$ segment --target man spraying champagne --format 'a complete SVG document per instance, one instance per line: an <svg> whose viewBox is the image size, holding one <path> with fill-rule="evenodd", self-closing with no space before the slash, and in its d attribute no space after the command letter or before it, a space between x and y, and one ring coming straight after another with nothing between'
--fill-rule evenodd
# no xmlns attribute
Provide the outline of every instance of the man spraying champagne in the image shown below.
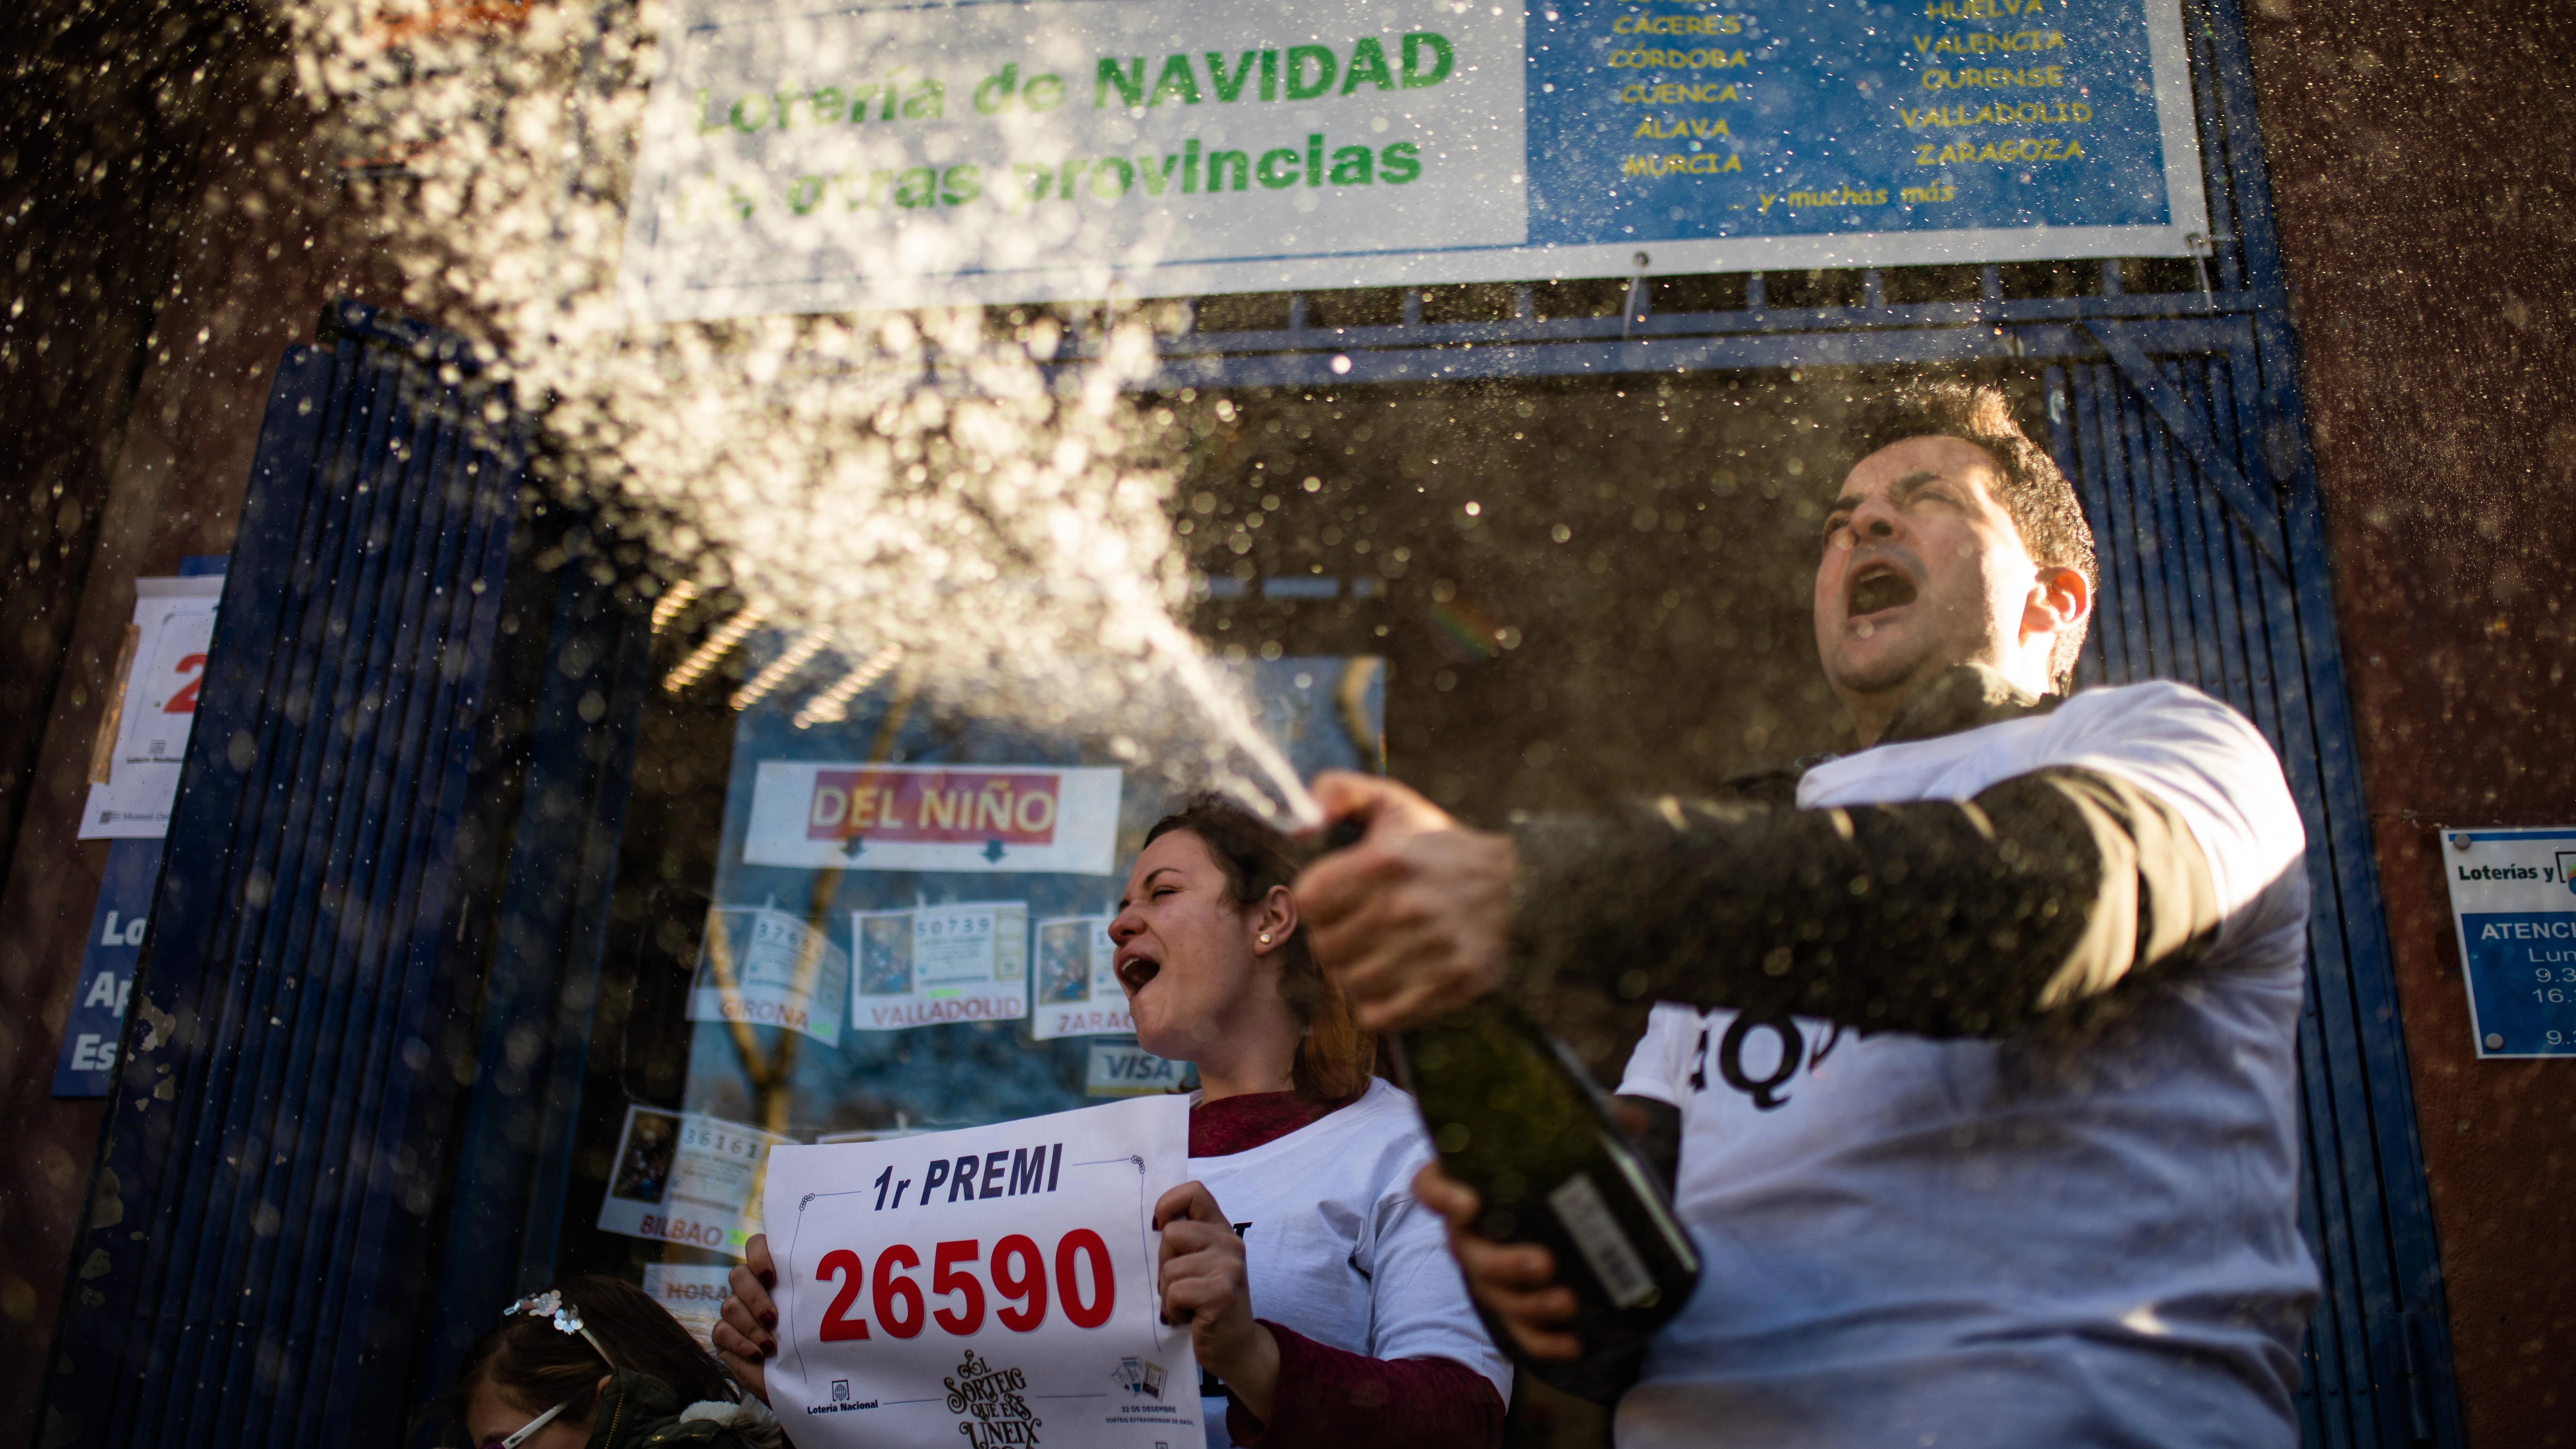
<svg viewBox="0 0 2576 1449"><path fill-rule="evenodd" d="M1469 830L1400 784L1349 774L1318 781L1326 811L1367 825L1360 843L1312 865L1296 888L1308 922L1368 1030L1403 1030L1493 991L1593 989L1657 1002L1620 1087L1678 1147L1673 1195L1703 1259L1697 1292L1647 1347L1618 1403L1620 1445L2292 1445L2298 1346L2318 1285L2297 1227L2296 1046L2308 907L2303 828L2275 756L2243 716L2187 686L2160 682L2068 693L2096 582L2090 534L2072 489L1993 388L1946 384L1899 392L1866 413L1824 527L1813 609L1822 665L1864 748L1723 801L1652 800L1611 815L1527 819L1506 835ZM1444 1217L1473 1291L1535 1369L1574 1358L1573 1299L1545 1250L1474 1237L1476 1198L1433 1166L1416 1188Z"/></svg>

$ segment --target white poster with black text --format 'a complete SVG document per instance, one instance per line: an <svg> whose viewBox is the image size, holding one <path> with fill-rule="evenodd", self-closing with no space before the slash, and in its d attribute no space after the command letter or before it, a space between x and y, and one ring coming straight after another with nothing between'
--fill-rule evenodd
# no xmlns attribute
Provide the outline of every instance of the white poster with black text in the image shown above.
<svg viewBox="0 0 2576 1449"><path fill-rule="evenodd" d="M1187 1099L1170 1095L896 1141L777 1148L769 1155L765 1226L778 1269L779 1353L767 1371L771 1403L801 1446L911 1444L1044 1445L1051 1449L1149 1449L1200 1442L1198 1372L1187 1331L1161 1324L1156 1293L1158 1238L1150 1218L1158 1197L1187 1178Z"/></svg>

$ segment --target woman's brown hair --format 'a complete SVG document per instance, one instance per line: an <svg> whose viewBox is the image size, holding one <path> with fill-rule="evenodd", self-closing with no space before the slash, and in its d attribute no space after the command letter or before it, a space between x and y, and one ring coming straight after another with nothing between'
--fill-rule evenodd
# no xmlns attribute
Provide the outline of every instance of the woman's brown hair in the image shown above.
<svg viewBox="0 0 2576 1449"><path fill-rule="evenodd" d="M1302 925L1273 949L1281 974L1282 993L1304 1030L1292 1073L1296 1089L1320 1100L1338 1103L1355 1098L1368 1088L1374 1065L1375 1039L1360 1033L1342 990L1322 970ZM1147 845L1173 832L1188 832L1204 845L1227 878L1229 902L1240 910L1255 905L1275 887L1290 887L1300 869L1299 853L1290 838L1223 796L1208 792L1192 798L1178 811L1159 820L1147 833Z"/></svg>
<svg viewBox="0 0 2576 1449"><path fill-rule="evenodd" d="M551 1317L508 1313L471 1348L456 1386L431 1406L431 1415L461 1417L478 1387L488 1382L531 1415L565 1402L567 1418L579 1422L594 1413L599 1382L612 1368L647 1373L673 1387L683 1404L713 1400L738 1403L741 1395L729 1373L652 1297L622 1279L582 1274L556 1286L565 1307L577 1310L589 1335L557 1329ZM603 1361L601 1348L614 1357L614 1364Z"/></svg>

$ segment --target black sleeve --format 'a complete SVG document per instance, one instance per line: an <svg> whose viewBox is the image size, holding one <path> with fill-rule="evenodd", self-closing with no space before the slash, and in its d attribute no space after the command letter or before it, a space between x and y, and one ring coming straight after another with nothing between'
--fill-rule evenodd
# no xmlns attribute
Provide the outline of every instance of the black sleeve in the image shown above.
<svg viewBox="0 0 2576 1449"><path fill-rule="evenodd" d="M2134 971L2195 956L2214 938L2218 921L2207 864L2187 826L2161 799L2102 772L2055 767L2003 781L1971 800L1812 810L1660 799L1603 818L1537 818L1515 827L1520 869L1513 947L1515 990L1541 999L1564 986L1769 1015L1810 1014L1864 1030L1899 1029L1940 1036L1999 1035L2064 1013L2109 991Z"/></svg>

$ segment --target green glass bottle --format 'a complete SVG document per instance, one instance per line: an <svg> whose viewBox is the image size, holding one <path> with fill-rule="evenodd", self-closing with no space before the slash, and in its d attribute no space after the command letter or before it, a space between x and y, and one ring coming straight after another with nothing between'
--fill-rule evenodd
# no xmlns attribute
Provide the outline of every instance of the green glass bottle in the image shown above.
<svg viewBox="0 0 2576 1449"><path fill-rule="evenodd" d="M1587 1366L1629 1355L1686 1303L1698 1280L1700 1262L1651 1168L1615 1122L1605 1097L1572 1052L1510 1006L1490 997L1400 1036L1390 1046L1398 1083L1412 1093L1447 1174L1477 1191L1483 1205L1478 1233L1496 1242L1532 1242L1548 1248L1579 1306L1574 1327Z"/></svg>

